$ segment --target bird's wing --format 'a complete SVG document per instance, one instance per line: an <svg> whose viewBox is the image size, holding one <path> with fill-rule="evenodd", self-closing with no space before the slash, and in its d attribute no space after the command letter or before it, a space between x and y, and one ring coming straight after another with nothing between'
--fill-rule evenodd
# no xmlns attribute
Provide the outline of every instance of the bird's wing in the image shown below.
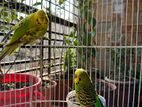
<svg viewBox="0 0 142 107"><path fill-rule="evenodd" d="M9 44L8 42L7 46L15 43L18 42L19 39L23 37L21 36L24 36L26 32L27 32L29 28L29 22L30 24L29 19L29 17L26 17L26 18L22 20L19 24L15 26L15 29L14 33L10 39Z"/></svg>
<svg viewBox="0 0 142 107"><path fill-rule="evenodd" d="M100 103L102 104L102 107L105 107L106 103L106 102L105 98L100 95L98 95Z"/></svg>

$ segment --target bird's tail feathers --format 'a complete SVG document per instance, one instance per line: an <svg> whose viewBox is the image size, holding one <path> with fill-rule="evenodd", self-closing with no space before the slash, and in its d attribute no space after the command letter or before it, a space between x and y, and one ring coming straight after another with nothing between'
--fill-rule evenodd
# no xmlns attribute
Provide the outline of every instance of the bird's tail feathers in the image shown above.
<svg viewBox="0 0 142 107"><path fill-rule="evenodd" d="M15 46L12 46L8 47L10 46L5 46L4 48L0 53L0 61L7 55L11 56L10 55L18 48L18 45L13 45Z"/></svg>

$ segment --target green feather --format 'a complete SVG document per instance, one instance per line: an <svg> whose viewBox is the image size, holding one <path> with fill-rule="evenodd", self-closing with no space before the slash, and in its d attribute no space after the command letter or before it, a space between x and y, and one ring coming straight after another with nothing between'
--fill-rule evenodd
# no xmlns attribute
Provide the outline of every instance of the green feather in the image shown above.
<svg viewBox="0 0 142 107"><path fill-rule="evenodd" d="M27 16L25 19L21 20L19 24L15 25L12 29L14 30L14 34L12 36L6 44L3 49L0 53L0 60L2 60L6 55L10 55L18 48L23 45L30 44L32 44L38 39L44 38L43 37L47 30L48 26L48 21L49 21L48 17L44 11L42 10L38 10L38 11ZM6 38L7 40L7 36L6 37L5 36L3 40L4 42Z"/></svg>
<svg viewBox="0 0 142 107"><path fill-rule="evenodd" d="M85 70L81 69L77 69L75 72L75 80L74 78L75 86L76 94L78 99L79 99L81 106L82 107L103 107L103 105L100 100L98 94L97 94L93 85L89 77L89 76Z"/></svg>

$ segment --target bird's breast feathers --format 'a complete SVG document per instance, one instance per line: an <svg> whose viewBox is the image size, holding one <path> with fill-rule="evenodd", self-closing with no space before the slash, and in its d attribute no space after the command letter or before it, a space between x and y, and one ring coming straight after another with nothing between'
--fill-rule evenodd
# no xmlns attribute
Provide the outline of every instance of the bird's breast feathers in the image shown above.
<svg viewBox="0 0 142 107"><path fill-rule="evenodd" d="M26 33L21 39L20 41L23 42L27 41L25 42L30 42L34 41L38 39L41 39L44 35L46 32L47 31L43 31L39 29L41 28L37 29L30 30L27 32Z"/></svg>

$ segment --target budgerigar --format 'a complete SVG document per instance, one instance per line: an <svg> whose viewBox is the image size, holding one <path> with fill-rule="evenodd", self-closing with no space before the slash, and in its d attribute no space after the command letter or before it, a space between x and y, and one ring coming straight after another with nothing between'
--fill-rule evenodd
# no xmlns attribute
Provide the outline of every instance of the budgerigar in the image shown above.
<svg viewBox="0 0 142 107"><path fill-rule="evenodd" d="M43 10L40 10L36 11L36 12L29 15L23 19L16 25L13 27L14 33L10 39L8 41L1 52L0 53L0 60L2 60L6 55L10 55L18 48L23 45L30 44L36 43L34 42L37 40L43 38L45 33L46 33L48 26L49 20L47 15Z"/></svg>
<svg viewBox="0 0 142 107"><path fill-rule="evenodd" d="M98 94L97 94L91 81L88 74L87 73L84 69L77 69L75 72L75 77L74 81L75 85L75 89L77 98L78 98L81 105L81 107L104 107L100 99L99 98Z"/></svg>

